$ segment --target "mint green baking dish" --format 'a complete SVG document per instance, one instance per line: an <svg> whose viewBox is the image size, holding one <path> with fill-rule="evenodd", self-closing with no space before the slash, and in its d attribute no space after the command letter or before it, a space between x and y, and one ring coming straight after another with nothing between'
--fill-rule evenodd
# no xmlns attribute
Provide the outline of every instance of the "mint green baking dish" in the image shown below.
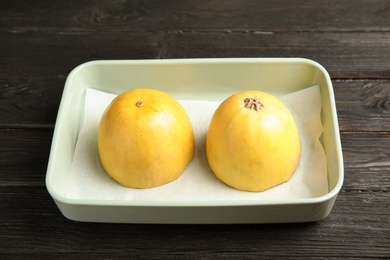
<svg viewBox="0 0 390 260"><path fill-rule="evenodd" d="M206 224L261 223L313 222L321 220L327 217L331 211L343 183L344 175L343 159L332 83L328 73L321 65L311 60L299 58L224 58L222 59L181 59L159 60L115 60L87 62L75 68L69 75L66 81L59 109L53 137L46 178L47 189L61 212L66 218L77 221L96 222L130 223ZM227 201L199 200L173 201L88 200L69 199L65 195L78 134L83 117L84 101L86 88L92 88L110 93L119 94L133 86L142 87L156 87L178 99L211 100L221 101L230 95L242 90L239 86L262 86L260 90L277 95L285 95L314 85L319 85L322 98L322 109L321 118L324 130L320 141L326 153L329 191L326 195L314 198L250 201L241 200Z"/></svg>

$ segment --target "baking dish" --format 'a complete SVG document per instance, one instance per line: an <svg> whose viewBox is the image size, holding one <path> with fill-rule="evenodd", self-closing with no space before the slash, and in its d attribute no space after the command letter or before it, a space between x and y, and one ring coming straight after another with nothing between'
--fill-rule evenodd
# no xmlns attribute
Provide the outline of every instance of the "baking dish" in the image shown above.
<svg viewBox="0 0 390 260"><path fill-rule="evenodd" d="M46 186L54 201L64 216L72 220L94 222L194 224L272 223L309 222L324 219L331 211L344 179L342 154L332 82L326 70L319 64L311 60L300 58L223 58L219 59L124 60L92 61L77 66L69 75L66 81L55 127L46 176ZM314 198L250 201L240 200L218 201L209 200L163 201L95 200L70 199L65 196L71 166L80 126L83 119L84 101L86 89L91 88L115 94L119 94L134 86L158 88L178 99L220 101L241 90L242 86L261 86L261 90L279 96L303 89L314 85L320 85L322 100L321 120L324 130L320 140L326 154L329 191L326 195Z"/></svg>

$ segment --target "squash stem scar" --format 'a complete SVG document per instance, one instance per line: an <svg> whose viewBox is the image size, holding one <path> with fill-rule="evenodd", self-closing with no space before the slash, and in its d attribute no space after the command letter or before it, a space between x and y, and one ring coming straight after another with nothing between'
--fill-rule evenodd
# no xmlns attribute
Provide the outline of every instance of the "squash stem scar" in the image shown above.
<svg viewBox="0 0 390 260"><path fill-rule="evenodd" d="M249 98L249 97L244 99L245 107L246 108L250 110L260 111L261 109L265 107L263 103L260 101L258 97Z"/></svg>

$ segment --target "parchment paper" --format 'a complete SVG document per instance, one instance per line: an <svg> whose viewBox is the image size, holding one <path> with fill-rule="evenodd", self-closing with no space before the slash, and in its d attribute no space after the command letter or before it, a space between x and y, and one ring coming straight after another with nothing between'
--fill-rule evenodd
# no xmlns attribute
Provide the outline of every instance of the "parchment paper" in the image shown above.
<svg viewBox="0 0 390 260"><path fill-rule="evenodd" d="M180 177L175 181L159 187L150 189L134 189L123 187L108 176L101 165L98 153L97 142L97 129L102 114L115 95L110 94L92 89L87 89L85 104L84 120L77 141L67 190L66 197L75 199L156 201L221 200L271 200L280 199L311 198L325 195L328 191L326 159L323 148L318 140L322 133L323 129L320 118L321 104L321 97L318 85L279 98L291 109L297 122L302 144L302 151L300 163L292 178L287 182L263 192L246 192L236 190L226 185L217 179L209 168L205 154L205 142L208 126L213 113L221 102L203 101L179 100L189 116L193 125L195 134L195 157Z"/></svg>

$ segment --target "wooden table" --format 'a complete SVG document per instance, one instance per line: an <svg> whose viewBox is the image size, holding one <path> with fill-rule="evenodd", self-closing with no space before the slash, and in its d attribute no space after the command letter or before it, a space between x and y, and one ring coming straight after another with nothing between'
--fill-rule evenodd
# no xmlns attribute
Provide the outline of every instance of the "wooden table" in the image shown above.
<svg viewBox="0 0 390 260"><path fill-rule="evenodd" d="M301 1L237 1L50 1L2 0L0 4L0 258L51 258L106 257L203 259L219 257L228 259L255 258L325 257L336 258L390 258L390 42L390 2L385 0ZM48 193L45 184L45 175L54 127L61 96L68 73L76 66L90 60L111 59L218 58L216 57L303 57L317 61L329 71L334 86L345 165L345 182L331 214L324 220L316 223L239 225L161 225L78 223L64 218Z"/></svg>

